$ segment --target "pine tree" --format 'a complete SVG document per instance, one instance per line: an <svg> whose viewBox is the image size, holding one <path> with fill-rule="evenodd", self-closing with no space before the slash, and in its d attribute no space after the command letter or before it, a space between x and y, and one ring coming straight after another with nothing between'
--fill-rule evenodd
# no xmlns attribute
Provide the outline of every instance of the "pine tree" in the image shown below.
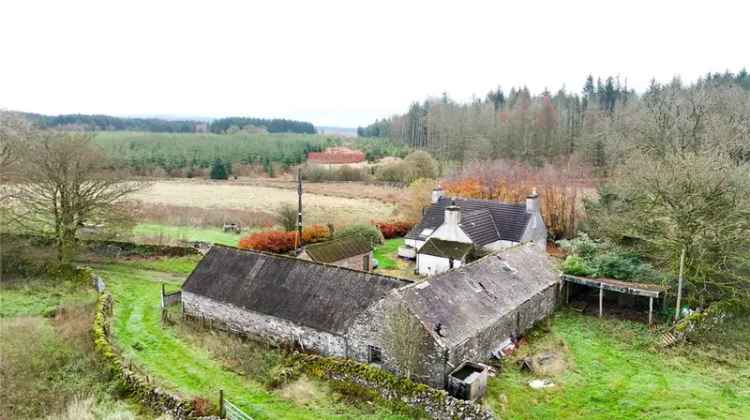
<svg viewBox="0 0 750 420"><path fill-rule="evenodd" d="M221 159L217 158L213 163L211 168L210 175L210 179L219 180L226 180L228 177L226 169Z"/></svg>

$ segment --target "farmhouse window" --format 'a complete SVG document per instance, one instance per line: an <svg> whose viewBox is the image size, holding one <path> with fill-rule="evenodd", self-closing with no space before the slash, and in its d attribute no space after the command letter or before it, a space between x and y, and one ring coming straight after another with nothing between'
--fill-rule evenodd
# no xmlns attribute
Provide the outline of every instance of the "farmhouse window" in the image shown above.
<svg viewBox="0 0 750 420"><path fill-rule="evenodd" d="M378 347L370 345L367 346L368 350L368 362L377 364L382 363L382 349Z"/></svg>

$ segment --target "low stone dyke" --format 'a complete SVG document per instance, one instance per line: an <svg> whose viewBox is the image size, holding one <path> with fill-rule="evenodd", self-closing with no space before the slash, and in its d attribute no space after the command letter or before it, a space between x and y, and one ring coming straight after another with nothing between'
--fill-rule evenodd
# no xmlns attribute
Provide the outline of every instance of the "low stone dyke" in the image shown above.
<svg viewBox="0 0 750 420"><path fill-rule="evenodd" d="M455 398L449 395L446 391L433 388L423 384L415 383L407 379L397 377L390 373L376 367L364 364L348 359L330 358L312 354L295 353L294 357L300 370L308 375L323 379L357 385L377 393L381 399L397 406L403 406L423 412L433 419L444 420L460 419L473 420L490 420L495 418L491 411L479 404Z"/></svg>

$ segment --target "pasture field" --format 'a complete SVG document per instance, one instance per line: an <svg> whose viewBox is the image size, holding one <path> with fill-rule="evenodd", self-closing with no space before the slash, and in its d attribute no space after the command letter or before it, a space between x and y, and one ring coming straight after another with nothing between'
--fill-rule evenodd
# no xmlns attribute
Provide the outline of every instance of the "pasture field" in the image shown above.
<svg viewBox="0 0 750 420"><path fill-rule="evenodd" d="M217 213L228 210L239 210L251 213L263 213L273 216L280 207L288 204L296 207L297 195L295 190L243 184L230 181L166 180L153 182L145 189L133 194L130 198L140 201L144 206L155 205L165 205L208 209ZM306 224L325 224L332 223L339 226L355 223L368 223L372 220L383 220L391 218L395 212L395 206L372 199L358 199L324 195L308 192L303 195L304 218Z"/></svg>
<svg viewBox="0 0 750 420"><path fill-rule="evenodd" d="M539 419L622 419L645 418L676 419L745 419L750 418L750 356L718 347L707 353L696 345L663 350L656 345L658 335L648 330L645 324L630 321L587 316L563 309L528 335L528 345L521 347L503 367L496 377L490 379L485 400L500 418ZM520 371L518 363L524 356L549 351L562 353L567 367L561 375L539 376ZM529 387L529 380L548 378L556 385L550 388L534 390Z"/></svg>
<svg viewBox="0 0 750 420"><path fill-rule="evenodd" d="M234 233L224 232L222 228L217 228L186 226L174 226L152 223L142 223L136 225L132 231L132 235L136 242L143 242L159 244L165 244L178 243L182 241L202 241L236 247L240 238L249 232L243 231L242 236Z"/></svg>

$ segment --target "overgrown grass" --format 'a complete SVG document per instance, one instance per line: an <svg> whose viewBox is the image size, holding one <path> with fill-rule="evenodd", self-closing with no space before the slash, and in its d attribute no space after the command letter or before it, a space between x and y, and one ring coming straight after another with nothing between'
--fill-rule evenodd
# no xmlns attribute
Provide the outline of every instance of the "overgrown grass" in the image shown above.
<svg viewBox="0 0 750 420"><path fill-rule="evenodd" d="M655 344L657 336L649 331L645 325L624 320L600 319L564 311L556 314L548 324L549 332L537 327L530 335L529 344L514 355L514 359L503 364L503 371L489 382L489 391L485 400L501 418L589 418L593 419L646 418L676 419L693 418L750 418L750 366L745 358L740 357L736 364L718 364L702 357L689 357L681 350L660 351ZM535 376L518 370L517 360L529 353L536 353L548 350L563 352L568 366L567 371L551 380L557 385L544 390L532 390L527 383Z"/></svg>
<svg viewBox="0 0 750 420"><path fill-rule="evenodd" d="M93 352L90 334L95 296L89 289L48 278L41 277L25 282L20 279L11 284L3 284L0 290L0 310L3 316L0 320L0 419L73 418L80 419L118 419L153 418L133 403L117 399L118 388L98 362Z"/></svg>
<svg viewBox="0 0 750 420"><path fill-rule="evenodd" d="M28 279L20 279L10 282L0 282L0 318L23 316L41 316L53 314L60 305L74 305L94 301L95 293L90 285L42 277Z"/></svg>
<svg viewBox="0 0 750 420"><path fill-rule="evenodd" d="M394 238L392 239L385 240L383 244L376 247L373 253L375 258L379 264L379 268L390 270L398 268L397 262L398 256L397 257L398 248L404 244L405 240L402 238Z"/></svg>
<svg viewBox="0 0 750 420"><path fill-rule="evenodd" d="M133 236L145 238L152 242L157 242L162 241L166 244L181 241L202 241L232 246L236 246L241 236L235 233L223 232L223 230L218 228L205 228L189 226L172 226L168 225L147 223L136 225L132 232Z"/></svg>
<svg viewBox="0 0 750 420"><path fill-rule="evenodd" d="M148 272L119 264L109 264L96 269L103 276L115 300L114 310L113 333L115 342L125 358L131 360L166 387L187 396L198 396L216 400L219 390L223 389L227 398L257 419L378 418L400 418L381 409L363 410L329 400L309 405L296 403L266 389L259 381L228 370L226 365L209 351L196 343L196 339L186 340L175 329L161 326L159 300L160 283L154 279L168 281L168 277L161 276L156 272ZM173 286L179 283L173 281Z"/></svg>

